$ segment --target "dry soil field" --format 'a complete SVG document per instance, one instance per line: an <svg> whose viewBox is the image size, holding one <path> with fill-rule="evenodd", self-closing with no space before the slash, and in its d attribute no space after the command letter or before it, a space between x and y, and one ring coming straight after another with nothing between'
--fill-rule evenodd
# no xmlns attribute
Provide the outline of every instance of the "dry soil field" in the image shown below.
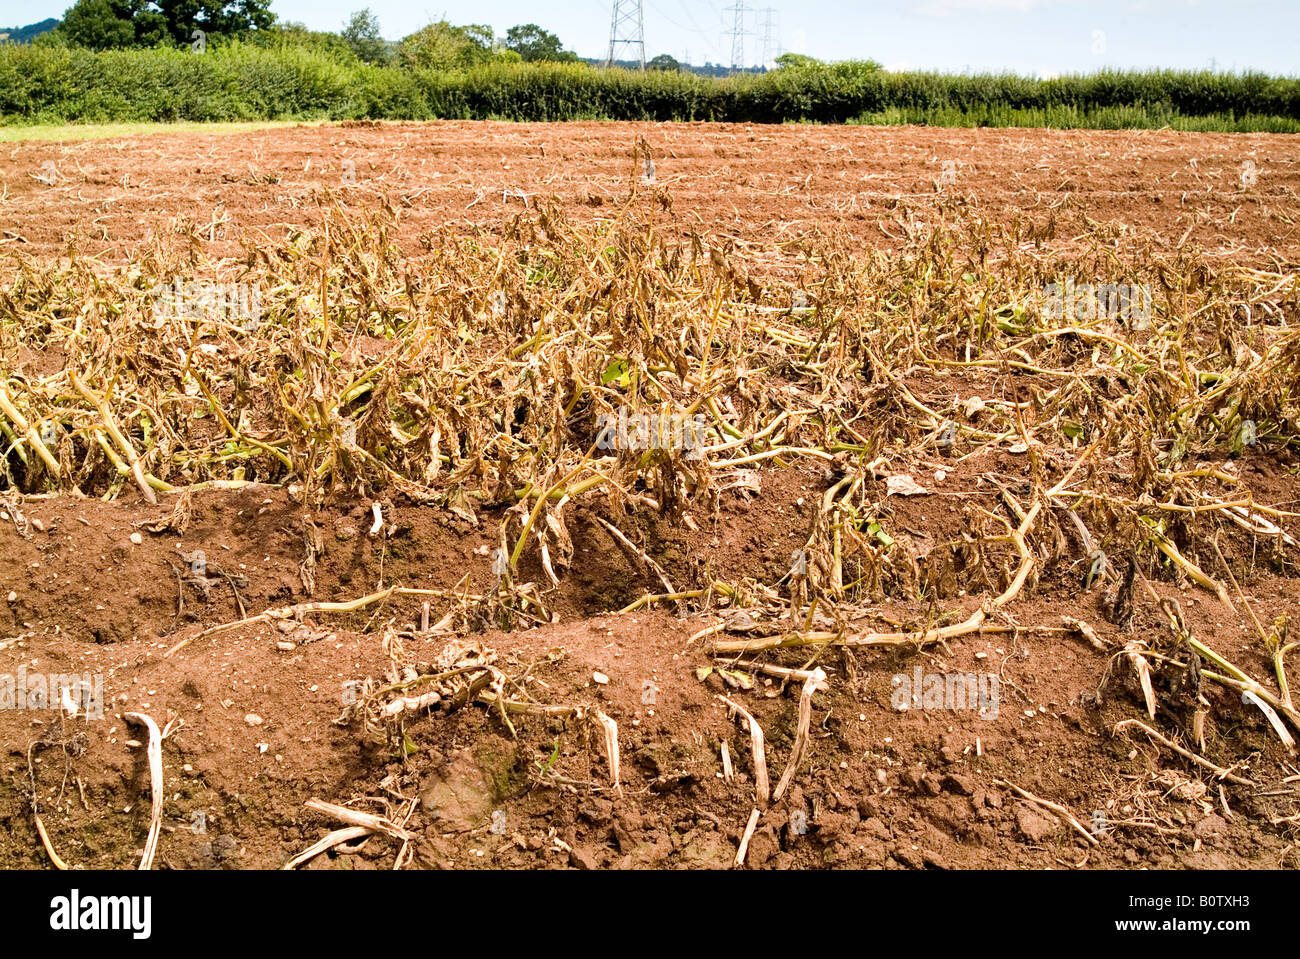
<svg viewBox="0 0 1300 959"><path fill-rule="evenodd" d="M300 127L233 136L191 134L4 146L0 164L0 866L154 867L355 869L430 868L1293 868L1300 859L1296 638L1287 628L1300 594L1300 140L1264 135L620 124L436 123ZM1125 296L1053 312L1050 284L1122 286ZM88 677L89 691L39 696L51 676ZM161 734L162 789L151 788L150 736Z"/></svg>

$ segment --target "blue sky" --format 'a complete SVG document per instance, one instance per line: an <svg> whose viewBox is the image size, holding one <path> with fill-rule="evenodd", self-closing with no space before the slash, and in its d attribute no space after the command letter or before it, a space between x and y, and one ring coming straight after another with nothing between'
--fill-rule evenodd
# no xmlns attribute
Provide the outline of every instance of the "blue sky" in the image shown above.
<svg viewBox="0 0 1300 959"><path fill-rule="evenodd" d="M745 62L756 65L763 57L762 10L771 7L780 47L825 59L871 58L893 68L989 71L1009 70L1026 74L1086 72L1105 67L1148 67L1250 69L1289 75L1300 73L1300 0L893 0L865 0L853 3L830 0L747 0ZM379 18L384 35L394 40L444 16L453 23L488 23L501 35L513 24L535 22L559 35L566 46L589 58L603 56L609 41L610 0L561 0L548 4L525 0L271 0L278 16L319 29L338 30L353 10L368 5ZM695 62L730 63L734 0L644 0L647 57L664 52ZM0 24L19 25L62 14L70 0L0 0Z"/></svg>

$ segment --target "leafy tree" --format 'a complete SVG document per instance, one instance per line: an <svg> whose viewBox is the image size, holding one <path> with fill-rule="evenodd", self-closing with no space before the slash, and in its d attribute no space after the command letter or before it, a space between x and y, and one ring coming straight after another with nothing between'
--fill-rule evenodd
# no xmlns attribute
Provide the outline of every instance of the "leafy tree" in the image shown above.
<svg viewBox="0 0 1300 959"><path fill-rule="evenodd" d="M190 44L195 28L217 37L245 36L251 32L271 29L275 17L269 11L270 0L79 0L67 12L57 32L69 43L94 49L151 46L166 42L182 46Z"/></svg>
<svg viewBox="0 0 1300 959"><path fill-rule="evenodd" d="M558 37L535 24L512 26L507 32L505 42L506 49L516 52L526 62L550 61L555 62L572 62L578 59L575 52L564 50Z"/></svg>
<svg viewBox="0 0 1300 959"><path fill-rule="evenodd" d="M65 12L64 19L54 32L69 44L98 50L118 48L156 45L166 38L166 22L157 10L151 10L148 0L79 0L76 4Z"/></svg>
<svg viewBox="0 0 1300 959"><path fill-rule="evenodd" d="M489 57L495 40L494 31L490 25L480 24L469 24L458 28L461 31L477 45L489 51Z"/></svg>
<svg viewBox="0 0 1300 959"><path fill-rule="evenodd" d="M338 34L330 32L312 31L304 23L279 21L268 30L261 30L250 37L250 42L265 47L300 47L325 54L343 63L356 63L357 58L351 46Z"/></svg>
<svg viewBox="0 0 1300 959"><path fill-rule="evenodd" d="M77 4L66 11L59 31L74 45L96 50L112 49L132 46L135 42L135 27L130 17L122 17L109 0L78 0Z"/></svg>
<svg viewBox="0 0 1300 959"><path fill-rule="evenodd" d="M651 70L674 71L682 71L682 66L673 56L666 54L659 54L646 63L647 69Z"/></svg>
<svg viewBox="0 0 1300 959"><path fill-rule="evenodd" d="M390 47L380 34L380 27L378 19L368 8L353 13L349 21L340 34L357 58L366 63L379 64L387 62L391 55Z"/></svg>
<svg viewBox="0 0 1300 959"><path fill-rule="evenodd" d="M167 33L180 45L189 45L194 29L223 38L242 37L254 31L268 30L274 25L275 17L270 11L270 0L149 0L148 6L156 7L165 19Z"/></svg>
<svg viewBox="0 0 1300 959"><path fill-rule="evenodd" d="M788 52L776 58L775 63L779 69L795 69L816 67L822 65L821 61L806 55Z"/></svg>
<svg viewBox="0 0 1300 959"><path fill-rule="evenodd" d="M445 20L431 24L402 39L398 46L398 53L402 63L411 68L447 70L463 69L487 62L495 58L492 46L494 35L491 27L483 25L453 26Z"/></svg>

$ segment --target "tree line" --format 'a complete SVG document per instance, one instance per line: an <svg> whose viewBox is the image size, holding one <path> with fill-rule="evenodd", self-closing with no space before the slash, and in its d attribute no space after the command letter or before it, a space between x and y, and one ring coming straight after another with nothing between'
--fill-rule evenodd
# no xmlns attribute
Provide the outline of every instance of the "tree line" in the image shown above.
<svg viewBox="0 0 1300 959"><path fill-rule="evenodd" d="M454 25L444 20L430 24L396 42L384 39L378 17L368 8L354 12L338 32L312 31L303 24L278 20L269 0L79 0L58 20L48 20L28 27L0 28L10 41L82 48L98 51L192 46L198 41L215 46L232 41L270 45L300 45L372 65L400 64L420 68L465 68L492 62L577 62L578 54L564 48L558 36L535 24L515 25L499 38L489 25Z"/></svg>

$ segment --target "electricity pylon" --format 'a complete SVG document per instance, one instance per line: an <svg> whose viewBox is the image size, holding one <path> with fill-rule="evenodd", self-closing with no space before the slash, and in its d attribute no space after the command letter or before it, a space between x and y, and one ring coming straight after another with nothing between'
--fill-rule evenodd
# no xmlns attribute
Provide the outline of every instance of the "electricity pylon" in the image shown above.
<svg viewBox="0 0 1300 959"><path fill-rule="evenodd" d="M779 27L777 21L777 12L775 8L768 7L762 10L763 18L760 25L761 29L763 56L763 64L768 65L775 61L776 57L780 55Z"/></svg>
<svg viewBox="0 0 1300 959"><path fill-rule="evenodd" d="M642 0L613 0L612 8L610 42L606 62L607 67L613 66L616 59L616 48L622 45L634 47L635 57L641 70L645 69L646 62L645 57L643 8Z"/></svg>
<svg viewBox="0 0 1300 959"><path fill-rule="evenodd" d="M732 36L731 66L733 70L740 69L744 67L744 40L746 33L744 26L744 19L747 9L743 0L737 0L735 7L725 8L723 12L730 12L734 13Z"/></svg>

